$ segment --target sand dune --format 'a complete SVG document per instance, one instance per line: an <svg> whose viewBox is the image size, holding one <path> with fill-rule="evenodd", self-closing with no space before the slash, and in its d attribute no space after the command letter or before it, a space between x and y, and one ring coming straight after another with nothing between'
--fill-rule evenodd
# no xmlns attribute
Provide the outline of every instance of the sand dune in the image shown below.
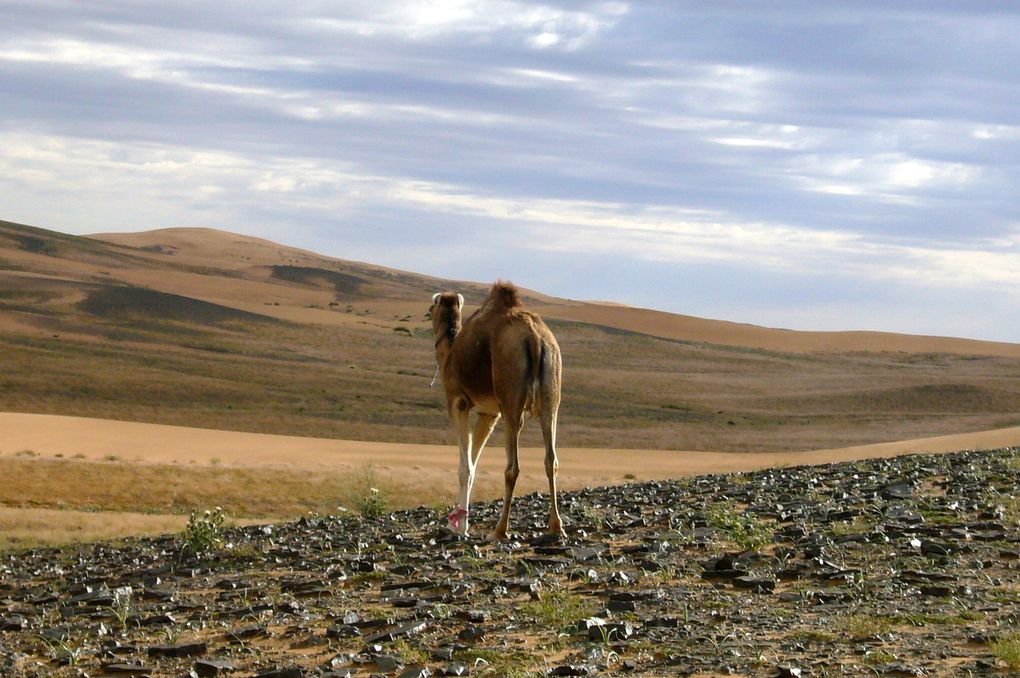
<svg viewBox="0 0 1020 678"><path fill-rule="evenodd" d="M898 352L923 353L944 353L964 355L991 355L1007 357L1020 357L1020 344L935 336L911 335L870 331L802 331L769 328L749 324L699 318L653 310L597 303L541 309L548 316L618 328L664 338L793 353Z"/></svg>
<svg viewBox="0 0 1020 678"><path fill-rule="evenodd" d="M169 228L133 233L107 233L76 239L59 234L61 258L10 247L4 248L4 256L20 269L45 271L45 275L90 282L112 280L259 313L294 322L339 326L350 322L340 314L323 311L338 295L327 285L298 284L273 278L268 273L275 265L348 272L362 280L363 290L343 303L355 300L359 307L379 313L423 315L432 292L453 288L466 294L469 306L481 301L489 282L454 281L323 255L258 238L206 228ZM553 297L526 289L529 304L548 318L589 323L670 339L793 353L896 352L1020 357L1020 344L866 331L820 332L787 330L675 314L605 302L583 302ZM19 226L7 224L17 234Z"/></svg>
<svg viewBox="0 0 1020 678"><path fill-rule="evenodd" d="M0 453L8 455L27 450L46 456L59 455L97 460L113 457L138 463L274 467L309 470L355 468L370 464L389 471L409 470L449 481L456 476L457 460L454 446L364 442L236 432L62 416L13 413L0 413ZM627 473L639 479L672 478L711 473L746 471L772 466L826 463L926 452L937 453L968 449L996 448L1020 445L1020 427L827 450L772 453L724 453L697 451L561 448L562 478L565 488L619 482ZM522 472L526 479L536 481L543 477L541 450L528 448L522 451ZM485 475L502 474L503 456L499 445L487 448L479 470Z"/></svg>
<svg viewBox="0 0 1020 678"><path fill-rule="evenodd" d="M530 290L526 292L536 309L548 318L586 322L670 339L795 353L808 352L897 351L917 353L943 353L1020 357L1020 344L866 331L818 332L778 329L734 322L707 319L627 306L611 302L581 302L551 297ZM256 238L210 229L162 229L148 232L101 234L91 237L108 242L139 248L161 248L175 260L191 264L250 271L253 266L283 264L326 268L342 260ZM209 287L209 277L191 274L172 279L161 272L139 269L124 275L134 283L187 294L209 301L262 312L292 321L329 324L337 324L336 314L309 313L302 308L312 292L266 284L258 290L251 279L218 277L214 289ZM348 262L376 275L411 275L425 289L437 291L456 285L465 292L485 289L479 283L457 283L358 262ZM403 313L422 313L426 305L427 293L417 302L404 288L399 309ZM291 304L294 308L276 307L258 309L257 305L244 302L253 298ZM313 302L325 305L329 300L329 295L324 289Z"/></svg>

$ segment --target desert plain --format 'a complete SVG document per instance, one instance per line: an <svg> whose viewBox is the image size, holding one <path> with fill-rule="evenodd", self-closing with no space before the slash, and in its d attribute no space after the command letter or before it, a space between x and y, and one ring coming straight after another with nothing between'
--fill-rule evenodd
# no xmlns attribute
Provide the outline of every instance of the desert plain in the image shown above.
<svg viewBox="0 0 1020 678"><path fill-rule="evenodd" d="M451 289L465 293L469 309L481 301L489 283L446 280L325 256L260 239L208 229L174 229L81 237L0 221L0 472L0 546L14 547L179 530L191 511L220 505L240 521L276 520L352 509L374 487L396 508L449 505L455 494L457 458L438 389L428 389L436 363L425 313L432 292ZM560 420L561 484L565 489L781 466L1020 444L1020 345L958 338L915 336L866 331L804 332L692 317L614 304L563 299L528 290L525 302L548 320L564 350L565 388ZM501 496L503 454L498 428L481 461L477 499ZM545 488L535 426L526 426L520 492Z"/></svg>

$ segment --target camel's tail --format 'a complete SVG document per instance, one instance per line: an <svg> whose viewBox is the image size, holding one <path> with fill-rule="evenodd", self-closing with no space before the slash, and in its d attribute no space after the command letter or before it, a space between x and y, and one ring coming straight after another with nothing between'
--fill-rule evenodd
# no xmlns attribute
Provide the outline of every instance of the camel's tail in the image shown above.
<svg viewBox="0 0 1020 678"><path fill-rule="evenodd" d="M528 387L528 398L525 409L532 417L538 417L545 411L558 409L560 396L560 378L561 366L558 346L554 343L549 343L536 336L530 336L528 342L529 364Z"/></svg>

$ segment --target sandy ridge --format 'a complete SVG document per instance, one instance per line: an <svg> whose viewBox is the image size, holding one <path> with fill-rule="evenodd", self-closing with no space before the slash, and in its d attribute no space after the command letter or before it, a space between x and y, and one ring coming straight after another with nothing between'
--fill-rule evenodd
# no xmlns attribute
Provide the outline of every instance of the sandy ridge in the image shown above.
<svg viewBox="0 0 1020 678"><path fill-rule="evenodd" d="M457 462L455 446L352 441L251 433L52 415L0 413L0 452L6 455L29 450L41 455L101 460L112 456L141 463L273 467L310 471L360 467L371 463L388 470L414 469L425 472L456 475ZM573 485L620 481L624 474L634 474L638 479L669 478L721 472L749 471L773 466L829 463L924 452L937 453L969 449L985 449L1020 446L1020 427L835 449L773 453L724 453L703 451L560 448L563 480ZM524 448L520 459L524 475L542 476L542 454L538 448ZM503 458L500 446L488 446L481 463L491 473L502 470Z"/></svg>

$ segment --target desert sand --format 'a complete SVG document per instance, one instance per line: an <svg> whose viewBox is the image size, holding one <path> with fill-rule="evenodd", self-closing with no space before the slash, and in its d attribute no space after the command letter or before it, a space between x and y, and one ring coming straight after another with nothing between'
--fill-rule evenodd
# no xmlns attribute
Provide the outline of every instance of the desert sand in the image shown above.
<svg viewBox="0 0 1020 678"><path fill-rule="evenodd" d="M366 442L250 433L51 415L0 413L0 453L13 454L27 450L43 456L75 457L98 461L112 457L131 462L157 464L213 465L229 467L277 467L310 471L374 466L388 472L414 471L418 476L431 476L441 481L454 482L457 470L456 446ZM713 473L748 471L774 466L828 463L916 453L938 453L969 449L988 449L1020 445L1020 426L1002 429L836 449L772 453L724 453L704 451L560 448L561 480L565 488L621 482L628 473L638 479L665 479ZM525 447L521 452L522 479L529 485L544 478L541 449ZM502 475L502 444L494 439L483 455L479 472L484 476Z"/></svg>

